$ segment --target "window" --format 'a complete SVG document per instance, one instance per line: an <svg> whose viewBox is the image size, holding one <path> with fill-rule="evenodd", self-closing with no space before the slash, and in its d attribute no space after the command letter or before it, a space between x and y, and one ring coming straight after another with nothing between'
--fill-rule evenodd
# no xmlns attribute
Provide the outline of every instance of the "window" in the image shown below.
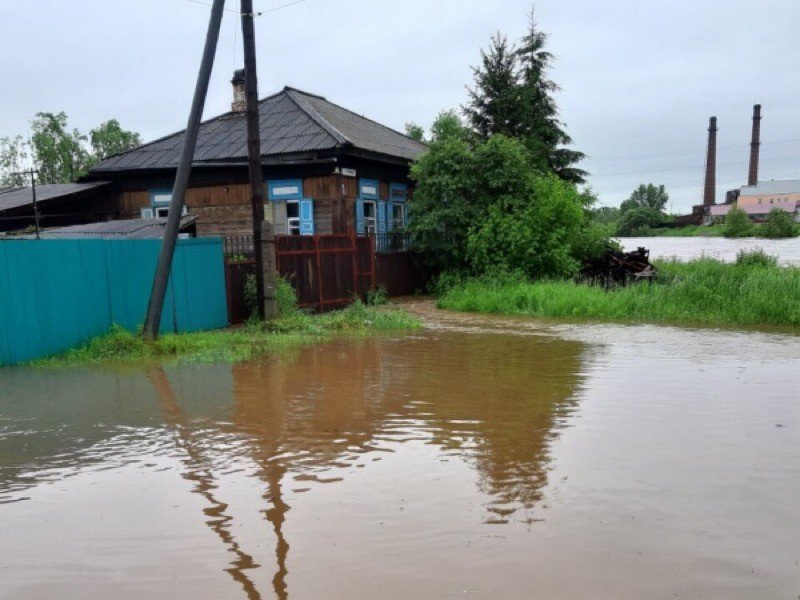
<svg viewBox="0 0 800 600"><path fill-rule="evenodd" d="M407 186L403 184L392 183L390 186L390 200L396 202L401 202L407 200Z"/></svg>
<svg viewBox="0 0 800 600"><path fill-rule="evenodd" d="M373 201L363 201L364 219L364 227L365 233L369 235L377 233L376 203Z"/></svg>
<svg viewBox="0 0 800 600"><path fill-rule="evenodd" d="M401 229L405 227L405 204L392 204L392 225L393 229Z"/></svg>
<svg viewBox="0 0 800 600"><path fill-rule="evenodd" d="M290 235L301 235L300 210L300 206L298 201L289 201L286 203L287 219L287 233Z"/></svg>

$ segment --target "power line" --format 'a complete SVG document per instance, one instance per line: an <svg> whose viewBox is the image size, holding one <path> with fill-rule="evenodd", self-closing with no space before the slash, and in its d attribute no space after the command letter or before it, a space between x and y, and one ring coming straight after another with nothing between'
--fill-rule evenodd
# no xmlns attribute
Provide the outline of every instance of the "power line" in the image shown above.
<svg viewBox="0 0 800 600"><path fill-rule="evenodd" d="M257 17L283 9L288 7L306 2L308 0L293 0L293 1L280 5L259 11L255 11L249 16ZM190 2L210 7L212 4L203 0L186 0ZM224 11L234 13L241 16L241 11L234 9L226 8Z"/></svg>

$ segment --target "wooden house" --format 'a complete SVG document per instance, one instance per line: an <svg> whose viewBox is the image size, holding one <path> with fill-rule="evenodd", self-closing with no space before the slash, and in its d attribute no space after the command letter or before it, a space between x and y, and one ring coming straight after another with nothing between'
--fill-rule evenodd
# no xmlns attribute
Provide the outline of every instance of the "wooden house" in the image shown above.
<svg viewBox="0 0 800 600"><path fill-rule="evenodd" d="M408 166L426 149L424 144L316 95L288 87L262 100L259 105L262 165L277 234L302 235L341 233L385 233L405 226L408 218L406 203L413 192ZM197 236L235 236L252 234L250 195L248 180L245 114L240 100L243 78L239 72L233 79L234 101L231 111L202 123L185 204L187 213L196 218ZM162 218L167 215L172 186L183 143L183 130L102 161L91 170L85 180L111 182L112 199L101 208L116 219Z"/></svg>

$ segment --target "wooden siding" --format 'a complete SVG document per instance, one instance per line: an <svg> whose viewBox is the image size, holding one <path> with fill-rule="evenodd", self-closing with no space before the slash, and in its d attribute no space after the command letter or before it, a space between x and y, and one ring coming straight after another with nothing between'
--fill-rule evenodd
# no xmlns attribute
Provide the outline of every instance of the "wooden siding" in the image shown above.
<svg viewBox="0 0 800 600"><path fill-rule="evenodd" d="M197 236L224 236L247 235L252 234L250 191L249 184L234 183L223 185L211 185L192 187L187 191L186 204L189 212L197 217ZM315 233L320 235L349 233L355 230L355 202L358 192L358 178L344 177L338 174L303 177L303 197L314 199L314 219ZM141 209L151 206L150 189L136 190L128 189L119 193L115 202L119 219L139 218ZM380 181L380 199L387 200L389 196L389 181L383 177ZM114 203L110 203L108 208L114 210ZM285 226L277 233L285 233ZM414 190L409 187L409 195Z"/></svg>

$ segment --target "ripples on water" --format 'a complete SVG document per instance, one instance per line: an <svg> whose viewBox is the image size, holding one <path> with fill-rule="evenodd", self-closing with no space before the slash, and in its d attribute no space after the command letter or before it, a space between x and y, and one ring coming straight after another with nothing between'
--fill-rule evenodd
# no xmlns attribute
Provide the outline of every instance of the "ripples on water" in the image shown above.
<svg viewBox="0 0 800 600"><path fill-rule="evenodd" d="M799 583L800 513L793 499L800 495L797 395L800 349L797 338L648 327L543 325L519 320L440 316L430 331L407 336L346 341L301 350L292 356L238 365L181 366L124 371L6 369L0 383L0 511L0 597L79 596L150 597L154 593L185 597L414 597L469 593L528 598L534 584L547 597L574 597L603 588L609 598L670 597L675 592L704 597L750 597L751 590L784 591Z"/></svg>

